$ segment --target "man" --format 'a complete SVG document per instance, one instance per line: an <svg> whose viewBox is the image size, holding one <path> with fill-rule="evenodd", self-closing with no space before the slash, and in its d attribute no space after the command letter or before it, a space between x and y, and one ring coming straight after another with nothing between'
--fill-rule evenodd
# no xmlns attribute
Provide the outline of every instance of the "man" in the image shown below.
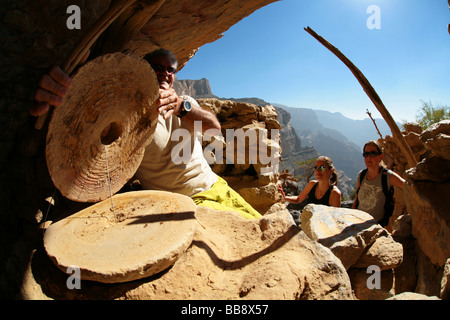
<svg viewBox="0 0 450 320"><path fill-rule="evenodd" d="M136 173L136 176L144 189L169 191L190 196L197 205L207 206L220 210L239 212L246 219L260 218L261 214L249 205L239 194L229 187L225 180L215 174L211 169L203 155L202 145L194 129L194 122L201 122L202 133L209 129L213 129L220 133L220 124L215 115L201 108L195 100L188 96L178 96L172 87L178 65L177 58L168 50L160 49L146 55L144 59L151 65L156 74L159 85L160 95L158 111L158 121L152 142L147 147L142 162ZM30 110L31 114L37 116L46 112L50 105L60 106L71 85L71 78L58 67L54 67L50 72L42 77L35 95L35 103ZM192 150L185 162L173 161L173 149L180 144L189 144L187 150ZM179 141L172 140L172 133L178 129L183 129L190 134L190 138Z"/></svg>

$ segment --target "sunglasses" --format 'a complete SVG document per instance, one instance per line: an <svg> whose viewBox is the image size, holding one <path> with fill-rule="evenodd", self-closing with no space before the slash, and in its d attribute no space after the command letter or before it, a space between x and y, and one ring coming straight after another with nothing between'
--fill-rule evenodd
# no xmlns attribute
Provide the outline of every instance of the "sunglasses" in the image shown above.
<svg viewBox="0 0 450 320"><path fill-rule="evenodd" d="M368 152L363 152L363 156L364 158L371 157L375 157L381 154L380 152L372 151Z"/></svg>
<svg viewBox="0 0 450 320"><path fill-rule="evenodd" d="M158 73L162 73L167 72L167 73L172 75L176 73L177 71L178 70L174 68L169 66L170 67L166 67L160 64L151 64L152 67L154 71Z"/></svg>
<svg viewBox="0 0 450 320"><path fill-rule="evenodd" d="M320 170L321 172L325 172L328 168L324 165L319 165L321 166L314 166L314 171L316 171Z"/></svg>

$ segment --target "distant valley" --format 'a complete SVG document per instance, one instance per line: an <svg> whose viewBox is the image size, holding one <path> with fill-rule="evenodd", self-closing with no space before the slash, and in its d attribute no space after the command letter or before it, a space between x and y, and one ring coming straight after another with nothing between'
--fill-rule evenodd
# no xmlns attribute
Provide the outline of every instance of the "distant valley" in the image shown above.
<svg viewBox="0 0 450 320"><path fill-rule="evenodd" d="M288 112L291 116L290 122L302 142L302 147L312 146L322 155L330 156L338 170L343 170L350 178L355 179L359 171L365 167L362 155L362 149L364 144L370 140L376 140L380 138L371 119L359 120L355 120L347 118L338 112L334 113L327 111L302 108L294 108L273 103L275 107L280 108ZM375 119L378 128L383 137L391 131L383 119Z"/></svg>

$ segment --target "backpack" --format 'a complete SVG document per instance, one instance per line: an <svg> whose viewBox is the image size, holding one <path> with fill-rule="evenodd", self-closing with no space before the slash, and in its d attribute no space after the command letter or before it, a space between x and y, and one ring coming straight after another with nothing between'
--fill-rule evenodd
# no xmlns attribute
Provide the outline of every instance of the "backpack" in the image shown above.
<svg viewBox="0 0 450 320"><path fill-rule="evenodd" d="M394 192L394 187L392 186L388 189L387 179L387 175L388 169L382 167L382 189L386 199L384 207L384 214L383 218L379 222L379 224L384 227L388 225L389 220L393 213L395 205ZM365 169L361 171L359 182L359 187L356 191L356 195L358 195L359 189L364 178L368 170L369 169ZM359 204L358 198L356 201L356 208L358 208Z"/></svg>

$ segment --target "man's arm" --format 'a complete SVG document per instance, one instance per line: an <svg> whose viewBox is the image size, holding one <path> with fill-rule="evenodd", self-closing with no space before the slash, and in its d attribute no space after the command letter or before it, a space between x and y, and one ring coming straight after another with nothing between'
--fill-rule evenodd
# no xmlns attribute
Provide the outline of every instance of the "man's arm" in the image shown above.
<svg viewBox="0 0 450 320"><path fill-rule="evenodd" d="M192 103L192 107L191 111L186 114L182 119L182 121L186 121L189 125L194 126L194 121L202 121L202 131L204 132L209 129L217 129L220 133L221 127L220 123L217 118L214 114L202 108L196 103ZM181 105L184 99L178 96L173 88L166 90L160 89L160 101L159 99L160 106L158 109L159 114L165 111L164 118L166 119L173 115L178 115L181 110Z"/></svg>
<svg viewBox="0 0 450 320"><path fill-rule="evenodd" d="M30 114L34 116L41 116L49 111L50 106L58 107L62 105L63 99L67 94L72 85L72 78L58 66L53 66L48 73L44 74L40 79L38 83L38 87L34 95L34 102L30 109ZM78 67L84 64L87 60L90 54L90 50L87 51L80 61Z"/></svg>

